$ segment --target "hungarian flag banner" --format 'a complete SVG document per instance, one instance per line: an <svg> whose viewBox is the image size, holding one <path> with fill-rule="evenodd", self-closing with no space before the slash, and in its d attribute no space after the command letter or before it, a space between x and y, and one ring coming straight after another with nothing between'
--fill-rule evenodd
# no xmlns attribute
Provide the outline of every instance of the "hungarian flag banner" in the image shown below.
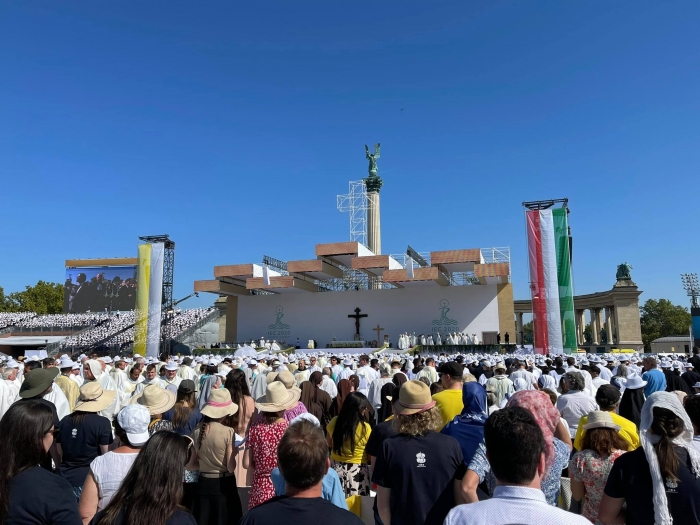
<svg viewBox="0 0 700 525"><path fill-rule="evenodd" d="M535 210L526 212L529 263L533 318L534 351L541 354L550 353L575 352L577 347L573 295L567 213L565 208L550 210Z"/></svg>

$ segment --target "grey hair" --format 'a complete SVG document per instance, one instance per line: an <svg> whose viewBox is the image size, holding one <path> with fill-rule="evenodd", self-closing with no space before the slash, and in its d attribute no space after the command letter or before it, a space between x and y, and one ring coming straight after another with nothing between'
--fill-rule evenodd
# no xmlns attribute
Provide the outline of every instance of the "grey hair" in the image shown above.
<svg viewBox="0 0 700 525"><path fill-rule="evenodd" d="M628 375L628 370L627 366L623 364L619 364L618 367L616 377L625 377L625 379Z"/></svg>
<svg viewBox="0 0 700 525"><path fill-rule="evenodd" d="M585 380L583 376L580 372L565 372L564 378L570 385L572 390L585 390Z"/></svg>
<svg viewBox="0 0 700 525"><path fill-rule="evenodd" d="M326 376L331 377L332 373L332 371L330 367L324 367L322 371L322 374Z"/></svg>
<svg viewBox="0 0 700 525"><path fill-rule="evenodd" d="M7 380L11 377L12 373L16 371L14 368L3 368L2 371L2 378L3 380Z"/></svg>

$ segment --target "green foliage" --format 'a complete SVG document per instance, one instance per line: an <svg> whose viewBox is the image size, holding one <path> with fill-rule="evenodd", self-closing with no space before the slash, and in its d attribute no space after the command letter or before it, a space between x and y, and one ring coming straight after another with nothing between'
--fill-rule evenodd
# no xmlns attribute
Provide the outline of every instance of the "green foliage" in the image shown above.
<svg viewBox="0 0 700 525"><path fill-rule="evenodd" d="M35 286L26 286L24 291L11 293L6 297L3 290L4 289L0 288L0 311L11 312L34 312L38 314L51 314L62 313L63 309L63 303L64 287L62 284L46 282L40 280Z"/></svg>
<svg viewBox="0 0 700 525"><path fill-rule="evenodd" d="M650 352L651 348L650 343L657 338L670 336L687 335L691 324L691 315L685 307L674 305L669 301L665 299L655 300L649 298L640 309L642 338L644 345L645 351Z"/></svg>
<svg viewBox="0 0 700 525"><path fill-rule="evenodd" d="M527 323L523 324L523 339L525 344L533 344L534 340L533 331L534 324L532 320Z"/></svg>

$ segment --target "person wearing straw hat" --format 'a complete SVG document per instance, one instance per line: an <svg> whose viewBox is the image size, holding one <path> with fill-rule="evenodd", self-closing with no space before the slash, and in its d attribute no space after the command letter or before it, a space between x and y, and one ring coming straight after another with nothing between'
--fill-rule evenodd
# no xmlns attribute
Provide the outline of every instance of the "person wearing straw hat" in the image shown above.
<svg viewBox="0 0 700 525"><path fill-rule="evenodd" d="M442 524L448 512L455 504L455 493L459 493L460 483L465 471L461 447L453 437L441 434L442 420L440 412L431 396L429 387L419 380L405 382L400 388L398 400L394 400L395 425L398 435L383 442L375 463L372 481L378 485L377 506L381 520L385 525L396 524Z"/></svg>
<svg viewBox="0 0 700 525"><path fill-rule="evenodd" d="M237 524L243 515L241 502L238 494L237 481L234 475L238 452L235 442L235 433L233 428L223 425L221 420L238 412L238 407L231 399L230 392L226 389L215 389L210 392L206 405L200 411L205 418L193 434L195 446L198 453L200 473L198 484L199 489L194 501L193 514L199 525L210 525Z"/></svg>
<svg viewBox="0 0 700 525"><path fill-rule="evenodd" d="M272 471L277 465L277 446L289 424L284 417L284 412L298 404L301 392L295 388L287 389L281 381L274 381L268 385L265 396L257 399L255 405L262 416L253 423L250 428L243 458L243 466L247 469L252 469L253 474L250 492L248 509L254 508L275 496L274 487L270 477Z"/></svg>
<svg viewBox="0 0 700 525"><path fill-rule="evenodd" d="M610 412L604 411L595 411L588 414L586 422L583 426L585 432L582 439L581 450L574 455L569 464L569 476L571 480L571 490L574 500L581 502L585 498L583 506L582 515L592 522L596 521L600 502L607 479L613 464L616 459L629 450L629 443L619 434L621 427L615 423Z"/></svg>
<svg viewBox="0 0 700 525"><path fill-rule="evenodd" d="M97 414L111 404L116 394L114 391L104 391L98 382L89 382L81 388L74 412L60 421L56 440L62 459L59 469L59 474L71 484L77 500L79 500L86 477L90 469L90 463L99 456L107 453L109 445L113 443L112 427L109 419Z"/></svg>
<svg viewBox="0 0 700 525"><path fill-rule="evenodd" d="M151 421L149 425L149 434L164 430L169 431L173 431L173 425L172 421L162 419L162 415L173 407L176 401L176 395L169 390L164 389L154 385L150 385L144 389L142 393L133 397L129 404L139 404L146 407L149 411L151 417Z"/></svg>

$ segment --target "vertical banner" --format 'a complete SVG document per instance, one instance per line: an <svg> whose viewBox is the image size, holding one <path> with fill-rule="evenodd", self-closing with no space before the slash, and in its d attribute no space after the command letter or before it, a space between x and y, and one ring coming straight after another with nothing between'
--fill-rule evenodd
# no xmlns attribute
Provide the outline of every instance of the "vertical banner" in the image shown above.
<svg viewBox="0 0 700 525"><path fill-rule="evenodd" d="M138 279L136 309L136 319L134 329L134 353L144 356L157 357L159 352L160 338L163 269L164 253L164 244L163 243L138 245Z"/></svg>
<svg viewBox="0 0 700 525"><path fill-rule="evenodd" d="M557 272L559 291L560 314L562 325L563 347L567 353L577 352L576 322L575 318L570 251L568 228L567 208L553 209L553 217L555 233L557 264Z"/></svg>
<svg viewBox="0 0 700 525"><path fill-rule="evenodd" d="M541 263L542 257L542 247L540 235L540 216L538 211L528 211L526 214L530 280L531 295L533 315L533 327L534 345L535 353L544 354L549 345L547 333L546 300L544 290L544 281L543 268Z"/></svg>
<svg viewBox="0 0 700 525"><path fill-rule="evenodd" d="M534 348L536 353L563 353L562 329L560 306L556 242L552 210L534 210L526 212L531 290L533 317Z"/></svg>

